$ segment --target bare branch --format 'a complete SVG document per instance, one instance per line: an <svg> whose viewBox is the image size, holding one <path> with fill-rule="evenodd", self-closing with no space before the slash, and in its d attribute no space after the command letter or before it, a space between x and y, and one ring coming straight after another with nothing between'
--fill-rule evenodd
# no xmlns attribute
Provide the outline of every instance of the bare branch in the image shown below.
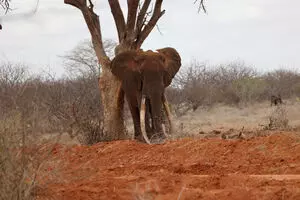
<svg viewBox="0 0 300 200"><path fill-rule="evenodd" d="M139 3L139 0L127 0L128 10L127 20L126 33L127 31L126 39L128 42L133 41L134 41L135 37L134 30L136 21L137 11Z"/></svg>
<svg viewBox="0 0 300 200"><path fill-rule="evenodd" d="M88 0L90 5L89 7L92 11L94 7L94 6L91 0Z"/></svg>
<svg viewBox="0 0 300 200"><path fill-rule="evenodd" d="M202 10L203 10L205 14L207 11L204 4L204 0L195 0L194 3L195 4L199 1L198 13L199 12Z"/></svg>
<svg viewBox="0 0 300 200"><path fill-rule="evenodd" d="M94 76L98 77L100 74L100 67L92 42L89 40L83 40L85 41L80 42L76 47L62 56L60 56L63 60L64 65L67 71L70 75L81 76L83 75ZM116 45L117 45L115 41L111 40L104 40L103 43L106 54L110 57L113 57L114 49Z"/></svg>
<svg viewBox="0 0 300 200"><path fill-rule="evenodd" d="M86 7L86 0L65 0L64 3L67 4L71 5L81 10L82 10L82 8Z"/></svg>
<svg viewBox="0 0 300 200"><path fill-rule="evenodd" d="M156 27L158 31L160 34L160 35L164 35L163 34L160 30L159 26L157 24Z"/></svg>
<svg viewBox="0 0 300 200"><path fill-rule="evenodd" d="M119 42L120 42L124 39L125 27L125 21L124 16L119 3L119 0L111 0L107 1L109 2L112 14L113 15L116 26L118 33Z"/></svg>
<svg viewBox="0 0 300 200"><path fill-rule="evenodd" d="M154 11L150 20L146 26L145 24L145 26L141 32L138 36L136 42L136 44L137 48L141 48L140 47L144 41L148 36L152 30L155 26L157 22L160 18L165 12L165 10L161 11L161 7L162 3L163 0L156 0L155 4Z"/></svg>
<svg viewBox="0 0 300 200"><path fill-rule="evenodd" d="M28 18L34 15L37 11L39 4L39 0L36 1L36 6L31 10L27 11L29 12L23 13L14 14L10 15L5 15L0 18L0 30L2 30L2 20L5 21L20 19ZM11 10L10 5L10 0L0 0L0 4L2 8L6 9L5 14L7 14L8 11Z"/></svg>
<svg viewBox="0 0 300 200"><path fill-rule="evenodd" d="M10 9L10 4L11 0L0 0L0 5L5 11L6 14Z"/></svg>
<svg viewBox="0 0 300 200"><path fill-rule="evenodd" d="M144 20L146 19L146 14L150 4L151 0L145 0L141 9L139 13L137 18L136 29L136 36L140 33L142 28L144 24Z"/></svg>
<svg viewBox="0 0 300 200"><path fill-rule="evenodd" d="M64 3L67 4L71 5L81 10L89 30L92 38L92 42L98 59L99 60L99 64L105 67L109 66L110 60L105 51L103 45L99 16L98 15L94 13L93 8L94 6L91 0L89 0L89 6L87 6L86 0L64 0Z"/></svg>

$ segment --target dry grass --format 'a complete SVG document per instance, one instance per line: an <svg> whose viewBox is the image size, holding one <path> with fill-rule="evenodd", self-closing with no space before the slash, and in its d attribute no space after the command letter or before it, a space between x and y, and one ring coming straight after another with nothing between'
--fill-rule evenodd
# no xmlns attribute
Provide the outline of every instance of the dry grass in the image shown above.
<svg viewBox="0 0 300 200"><path fill-rule="evenodd" d="M261 130L269 129L270 119L275 120L277 115L276 127L273 121L272 130L279 130L294 129L300 126L300 116L298 110L300 110L300 102L295 99L290 99L288 100L284 100L284 104L280 106L270 106L270 102L266 101L258 103L254 103L242 106L218 104L208 108L198 108L195 112L191 110L185 113L185 115L178 117L174 114L173 122L174 128L174 132L171 138L175 139L185 137L207 137L207 134L221 137L223 133L228 134L229 138L236 136L242 132L251 132L252 136L255 133L257 137ZM128 132L133 134L133 123L131 117L128 117L126 121Z"/></svg>
<svg viewBox="0 0 300 200"><path fill-rule="evenodd" d="M1 148L0 155L1 162L0 191L1 199L23 199L25 200L34 198L32 193L35 184L34 179L34 175L30 174L28 167L34 163L29 162L33 159L29 156L24 154L22 150L20 150L25 144L25 132L24 128L22 124L21 117L19 113L14 113L10 116L8 116L0 122L0 150Z"/></svg>
<svg viewBox="0 0 300 200"><path fill-rule="evenodd" d="M287 114L287 109L285 105L277 105L279 106L275 106L274 110L271 113L269 119L269 123L267 128L270 129L287 129L288 127L288 122L289 122Z"/></svg>
<svg viewBox="0 0 300 200"><path fill-rule="evenodd" d="M38 188L37 176L43 165L47 160L50 154L60 137L51 138L51 141L56 141L42 154L35 148L37 141L34 136L28 136L29 128L25 124L20 113L14 112L0 121L0 199L23 200L29 200L34 199ZM41 146L41 143L37 144Z"/></svg>
<svg viewBox="0 0 300 200"><path fill-rule="evenodd" d="M201 137L205 133L216 131L224 132L232 129L237 130L255 131L263 129L265 127L269 127L270 119L272 120L272 129L283 129L296 127L300 125L300 117L298 113L300 109L300 102L290 100L286 100L284 105L271 107L269 102L255 103L243 107L231 106L219 104L207 109L199 109L194 112L192 111L187 112L184 116L174 118L175 129L174 137L197 136Z"/></svg>

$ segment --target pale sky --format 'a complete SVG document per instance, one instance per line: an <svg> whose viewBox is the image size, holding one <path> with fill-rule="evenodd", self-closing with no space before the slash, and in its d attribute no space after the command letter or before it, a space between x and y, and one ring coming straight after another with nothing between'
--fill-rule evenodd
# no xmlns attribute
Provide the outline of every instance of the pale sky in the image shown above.
<svg viewBox="0 0 300 200"><path fill-rule="evenodd" d="M162 35L156 29L152 32L142 47L144 49L156 49L168 46L175 47L182 56L183 64L187 64L194 59L200 62L207 62L211 64L227 63L236 60L241 60L261 71L266 71L282 67L296 70L300 65L300 56L296 55L300 52L300 27L299 23L300 15L300 0L294 0L206 0L208 14L197 13L197 6L193 4L194 0L164 0L163 7L166 11L165 15L161 18L158 24ZM50 69L60 75L64 72L61 59L57 55L62 55L73 48L81 41L90 37L87 27L79 10L64 4L62 0L40 0L39 8L34 16L25 16L21 14L35 7L35 0L14 0L12 6L16 9L5 17L1 14L3 29L0 33L0 60L27 63L32 71L36 72ZM107 0L97 0L95 4L100 19L104 38L117 40L116 29L108 4ZM122 7L126 10L126 0L121 0Z"/></svg>

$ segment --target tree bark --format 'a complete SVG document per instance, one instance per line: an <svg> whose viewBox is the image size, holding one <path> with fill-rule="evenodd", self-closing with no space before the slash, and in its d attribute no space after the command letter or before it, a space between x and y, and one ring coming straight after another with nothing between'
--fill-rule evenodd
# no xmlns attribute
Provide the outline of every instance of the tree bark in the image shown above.
<svg viewBox="0 0 300 200"><path fill-rule="evenodd" d="M103 112L104 118L104 130L105 138L109 140L127 139L128 135L124 123L123 113L124 101L124 93L121 89L121 83L111 72L106 66L103 70L99 79L99 86L101 93L101 97L103 108L104 114Z"/></svg>
<svg viewBox="0 0 300 200"><path fill-rule="evenodd" d="M90 5L88 7L86 0L64 0L64 3L71 5L81 10L88 28L91 35L94 49L99 62L102 68L102 72L99 78L99 87L101 95L101 99L103 107L103 112L104 122L103 120L105 138L108 140L114 140L123 139L127 138L127 134L126 129L124 124L123 113L124 98L124 94L121 89L121 82L111 73L110 68L110 61L109 57L105 53L102 40L101 29L99 18L93 11L93 5L91 1L89 1Z"/></svg>

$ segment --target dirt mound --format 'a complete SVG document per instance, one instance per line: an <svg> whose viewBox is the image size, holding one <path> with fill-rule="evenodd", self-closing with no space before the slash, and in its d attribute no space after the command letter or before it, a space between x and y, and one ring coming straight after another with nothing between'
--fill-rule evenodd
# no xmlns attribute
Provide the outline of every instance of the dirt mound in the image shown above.
<svg viewBox="0 0 300 200"><path fill-rule="evenodd" d="M297 133L279 132L269 136L259 137L243 140L225 140L216 138L204 139L182 139L168 142L164 144L150 145L143 144L132 141L119 141L107 143L101 143L91 146L83 146L75 145L70 147L59 145L52 151L51 158L44 166L38 176L38 199L70 199L74 200L81 199L185 199L189 200L194 199L300 199L300 137Z"/></svg>

